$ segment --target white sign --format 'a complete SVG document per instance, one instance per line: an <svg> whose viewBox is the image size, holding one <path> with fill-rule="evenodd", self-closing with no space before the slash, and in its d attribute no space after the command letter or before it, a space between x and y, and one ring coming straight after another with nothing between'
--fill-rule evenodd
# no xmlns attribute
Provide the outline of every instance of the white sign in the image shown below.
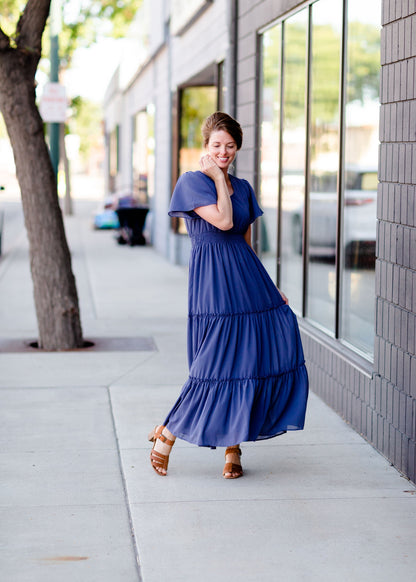
<svg viewBox="0 0 416 582"><path fill-rule="evenodd" d="M51 123L62 123L66 121L68 104L65 87L58 83L49 83L45 85L41 99L39 108L41 116L44 122Z"/></svg>

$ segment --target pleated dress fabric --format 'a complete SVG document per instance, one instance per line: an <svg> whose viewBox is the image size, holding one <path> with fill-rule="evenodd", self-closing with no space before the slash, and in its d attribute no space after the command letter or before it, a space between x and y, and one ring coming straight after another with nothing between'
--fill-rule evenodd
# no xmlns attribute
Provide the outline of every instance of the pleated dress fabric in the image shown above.
<svg viewBox="0 0 416 582"><path fill-rule="evenodd" d="M232 187L233 229L221 231L201 218L194 212L195 208L217 203L217 195L214 182L202 172L187 172L180 177L173 194L169 211L169 215L185 218L192 245L189 267L189 299L188 344L189 377L164 423L175 436L200 446L230 446L243 442L272 438L289 430L303 430L308 392L308 379L296 316L284 301L260 260L243 237L249 226L262 212L257 203L253 189L248 182L230 175Z"/></svg>

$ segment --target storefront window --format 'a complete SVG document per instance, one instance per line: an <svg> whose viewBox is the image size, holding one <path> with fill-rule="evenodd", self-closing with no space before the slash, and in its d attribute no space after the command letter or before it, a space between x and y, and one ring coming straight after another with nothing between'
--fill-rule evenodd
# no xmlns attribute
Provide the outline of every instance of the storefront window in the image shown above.
<svg viewBox="0 0 416 582"><path fill-rule="evenodd" d="M132 156L133 192L135 198L142 204L148 205L154 193L154 150L155 146L154 133L154 107L151 103L145 110L138 113L134 118L134 124Z"/></svg>
<svg viewBox="0 0 416 582"><path fill-rule="evenodd" d="M342 33L342 0L321 0L312 6L311 53L311 79L310 102L309 193L308 274L307 317L321 325L330 332L335 333L336 272L335 266L337 231L339 147L339 121L340 61Z"/></svg>
<svg viewBox="0 0 416 582"><path fill-rule="evenodd" d="M227 87L225 79L225 64L222 60L217 67L217 82L218 86L217 93L218 93L217 100L217 105L216 109L219 111L225 111L225 105L227 101Z"/></svg>
<svg viewBox="0 0 416 582"><path fill-rule="evenodd" d="M369 305L368 298L374 295L377 183L379 116L380 29L378 16L381 11L380 0L367 0L365 6L361 0L349 0L348 9L346 98L345 121L345 157L343 215L344 234L342 247L344 267L343 271L341 332L343 338L363 351L371 354L373 347L374 323L374 307Z"/></svg>
<svg viewBox="0 0 416 582"><path fill-rule="evenodd" d="M179 126L180 130L179 141L179 175L189 171L195 171L199 170L199 161L204 150L201 132L201 127L204 119L217 110L218 90L216 86L198 86L196 87L189 87L182 89L180 97L180 119ZM184 218L174 219L174 227L176 231L181 234L187 234Z"/></svg>
<svg viewBox="0 0 416 582"><path fill-rule="evenodd" d="M201 127L204 119L215 111L217 107L217 86L200 86L198 87L191 87L183 89L181 93L180 118L180 140L179 163L179 174L189 171L195 171L199 169L199 160L203 152L203 146L201 132Z"/></svg>
<svg viewBox="0 0 416 582"><path fill-rule="evenodd" d="M374 306L369 300L374 294L379 97L380 47L379 18L382 0L346 0L318 0L265 31L262 38L262 62L260 122L260 196L264 208L262 257L269 272L274 273L274 264L278 265L276 282L289 297L291 305L298 314L367 356L372 357L374 334Z"/></svg>
<svg viewBox="0 0 416 582"><path fill-rule="evenodd" d="M111 178L115 178L120 170L120 127L121 126L117 125L110 134L109 141L109 174Z"/></svg>
<svg viewBox="0 0 416 582"><path fill-rule="evenodd" d="M272 279L277 283L277 220L279 180L279 159L280 141L275 137L280 135L280 114L281 72L281 26L277 25L263 35L263 76L261 90L261 118L260 151L260 181L261 204L264 214L261 224L261 238L262 260Z"/></svg>
<svg viewBox="0 0 416 582"><path fill-rule="evenodd" d="M289 298L292 306L297 312L302 313L303 277L302 254L303 223L302 218L305 201L305 177L306 115L307 48L308 44L308 12L306 8L285 22L284 35L284 44L291 49L284 51L283 67L284 77L283 102L282 152L281 198L281 216L280 255L281 259L280 278L280 287Z"/></svg>

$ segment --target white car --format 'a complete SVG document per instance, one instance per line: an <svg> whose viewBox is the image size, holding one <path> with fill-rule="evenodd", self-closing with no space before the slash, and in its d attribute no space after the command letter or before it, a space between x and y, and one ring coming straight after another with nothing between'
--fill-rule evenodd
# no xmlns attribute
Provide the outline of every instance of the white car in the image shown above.
<svg viewBox="0 0 416 582"><path fill-rule="evenodd" d="M377 187L377 169L347 169L344 199L344 231L343 235L346 267L359 266L373 268L375 259ZM334 257L336 249L337 219L337 207L336 178L334 174L327 174L316 178L312 177L309 211L309 252L311 257ZM302 253L302 239L303 207L293 211L292 222L293 244L295 252Z"/></svg>

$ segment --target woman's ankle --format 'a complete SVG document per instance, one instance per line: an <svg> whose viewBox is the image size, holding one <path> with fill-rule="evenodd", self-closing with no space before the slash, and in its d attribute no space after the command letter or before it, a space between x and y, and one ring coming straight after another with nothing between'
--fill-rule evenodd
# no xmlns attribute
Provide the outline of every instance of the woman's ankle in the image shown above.
<svg viewBox="0 0 416 582"><path fill-rule="evenodd" d="M176 436L172 433L171 433L167 427L164 427L162 433L165 437L174 442L175 442L176 438Z"/></svg>
<svg viewBox="0 0 416 582"><path fill-rule="evenodd" d="M160 432L160 436L156 438L155 450L165 455L169 455L176 438L166 427L163 427L162 431ZM160 429L161 429L163 425L159 425L156 432L158 433Z"/></svg>

